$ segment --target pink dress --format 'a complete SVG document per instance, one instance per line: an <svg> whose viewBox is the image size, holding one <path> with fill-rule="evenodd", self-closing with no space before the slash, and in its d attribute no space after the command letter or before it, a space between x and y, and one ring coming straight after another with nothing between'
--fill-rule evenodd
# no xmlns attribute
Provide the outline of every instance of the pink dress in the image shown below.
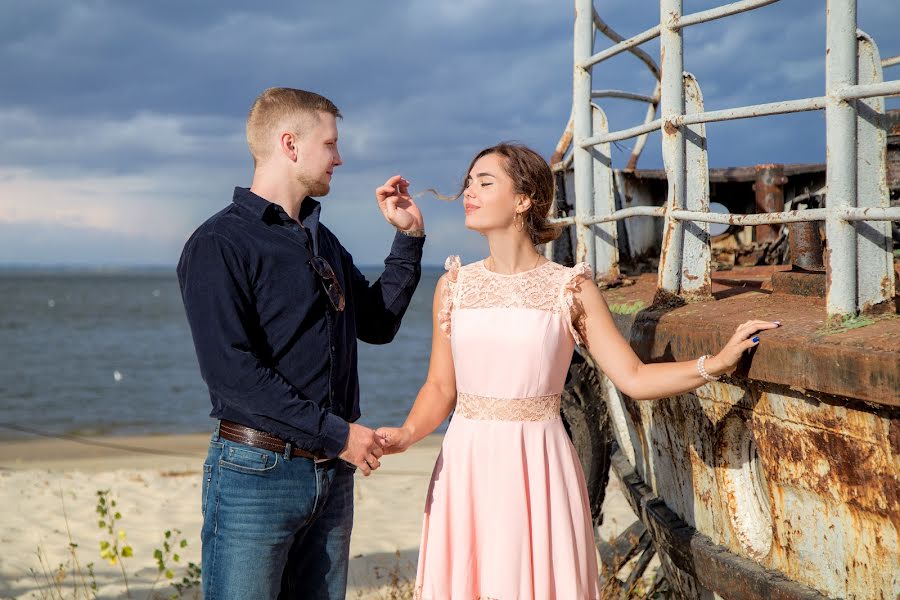
<svg viewBox="0 0 900 600"><path fill-rule="evenodd" d="M481 261L460 267L459 258L454 255L447 259L448 276L439 323L450 336L457 384L457 402L428 490L417 572L416 598L423 600L594 600L600 598L598 574L588 497L581 465L559 416L560 396L578 335L571 321L572 293L582 278L591 278L590 268L582 263L571 269L549 261L529 271L513 275L496 274L486 269Z"/></svg>

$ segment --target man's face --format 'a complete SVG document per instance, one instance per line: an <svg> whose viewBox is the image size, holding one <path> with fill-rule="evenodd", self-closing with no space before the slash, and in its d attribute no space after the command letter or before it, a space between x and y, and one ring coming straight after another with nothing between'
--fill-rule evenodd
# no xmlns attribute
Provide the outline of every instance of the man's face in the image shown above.
<svg viewBox="0 0 900 600"><path fill-rule="evenodd" d="M328 195L334 168L342 164L341 158L337 148L338 134L335 116L329 113L319 112L317 118L310 118L304 132L295 139L297 154L298 180L307 188L309 196L318 197Z"/></svg>

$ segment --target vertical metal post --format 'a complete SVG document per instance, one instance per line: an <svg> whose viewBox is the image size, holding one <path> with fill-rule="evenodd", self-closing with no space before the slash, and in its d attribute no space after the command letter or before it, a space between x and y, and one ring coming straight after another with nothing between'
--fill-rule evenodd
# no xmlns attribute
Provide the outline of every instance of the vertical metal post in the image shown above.
<svg viewBox="0 0 900 600"><path fill-rule="evenodd" d="M882 96L857 101L857 206L865 208L871 207L886 208L890 206L890 194L887 178L887 123L885 117L885 100ZM892 246L892 230L890 222L864 221L853 223L856 233L857 267L857 309L861 312L893 311L893 299L895 288ZM883 77L880 55L875 41L863 32L858 31L858 83L862 85L883 82Z"/></svg>
<svg viewBox="0 0 900 600"><path fill-rule="evenodd" d="M670 211L685 207L686 168L684 136L681 128L670 125L667 120L684 114L685 107L683 47L682 30L671 27L682 17L683 0L660 0L661 78L661 116L663 120L662 151L668 184L667 207L663 235L663 242L660 259L658 287L675 294L679 293L679 286L683 247L683 224L669 216Z"/></svg>
<svg viewBox="0 0 900 600"><path fill-rule="evenodd" d="M596 144L592 149L593 163L594 214L598 216L609 216L616 210L615 206L614 177L611 158L611 143ZM590 236L595 238L596 262L594 270L598 278L608 280L619 277L617 226L616 221L592 225ZM599 106L592 105L593 123L593 135L608 133L607 117Z"/></svg>
<svg viewBox="0 0 900 600"><path fill-rule="evenodd" d="M826 233L828 248L826 254L827 286L827 311L830 319L857 313L856 245L855 228L851 223L841 220L837 213L842 208L856 205L857 185L856 171L857 143L857 115L855 101L842 101L834 95L840 88L857 84L857 0L827 0L826 51L826 169L827 203Z"/></svg>
<svg viewBox="0 0 900 600"><path fill-rule="evenodd" d="M580 64L590 58L593 48L593 0L576 0L574 43L573 104L574 127L573 132L573 160L575 183L575 208L576 218L580 220L592 215L594 202L593 197L593 176L591 152L589 148L582 148L582 143L592 135L591 84L592 86L591 67L583 68ZM593 269L595 265L595 243L591 228L578 221L575 225L577 245L575 260L588 262Z"/></svg>
<svg viewBox="0 0 900 600"><path fill-rule="evenodd" d="M684 300L703 300L711 298L711 249L708 223L692 221L684 223L681 262L681 271L679 275L680 294ZM684 192L684 205L688 210L709 212L709 179L707 141L704 122L683 127L686 178ZM694 76L684 72L685 114L703 113L704 109L702 94L699 84Z"/></svg>

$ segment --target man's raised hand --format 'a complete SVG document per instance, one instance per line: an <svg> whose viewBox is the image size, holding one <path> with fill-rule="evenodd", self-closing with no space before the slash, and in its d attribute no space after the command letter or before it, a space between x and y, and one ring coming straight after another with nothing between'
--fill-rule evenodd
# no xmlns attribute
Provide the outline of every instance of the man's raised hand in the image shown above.
<svg viewBox="0 0 900 600"><path fill-rule="evenodd" d="M420 211L409 193L409 182L400 175L395 175L375 190L376 199L386 220L398 229L406 231L424 230L424 221Z"/></svg>

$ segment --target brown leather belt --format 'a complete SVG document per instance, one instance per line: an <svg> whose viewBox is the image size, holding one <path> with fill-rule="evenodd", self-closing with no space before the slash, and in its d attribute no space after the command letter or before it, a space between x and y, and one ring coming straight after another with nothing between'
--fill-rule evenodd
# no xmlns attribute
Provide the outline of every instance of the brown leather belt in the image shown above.
<svg viewBox="0 0 900 600"><path fill-rule="evenodd" d="M226 420L220 420L219 434L223 439L279 453L284 454L287 443L277 437L265 432L253 429L237 423ZM292 447L291 456L309 458L315 460L321 460L325 458L308 451Z"/></svg>

